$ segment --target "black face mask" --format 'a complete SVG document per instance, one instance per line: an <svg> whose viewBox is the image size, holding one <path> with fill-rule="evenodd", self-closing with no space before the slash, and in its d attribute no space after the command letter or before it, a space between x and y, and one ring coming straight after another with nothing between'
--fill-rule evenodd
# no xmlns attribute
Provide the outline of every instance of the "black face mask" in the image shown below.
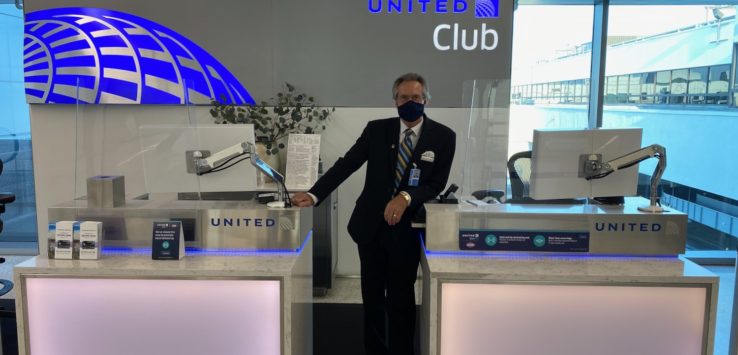
<svg viewBox="0 0 738 355"><path fill-rule="evenodd" d="M420 103L410 100L402 105L397 107L398 113L400 117L404 120L408 122L414 122L423 116L424 110L424 104Z"/></svg>

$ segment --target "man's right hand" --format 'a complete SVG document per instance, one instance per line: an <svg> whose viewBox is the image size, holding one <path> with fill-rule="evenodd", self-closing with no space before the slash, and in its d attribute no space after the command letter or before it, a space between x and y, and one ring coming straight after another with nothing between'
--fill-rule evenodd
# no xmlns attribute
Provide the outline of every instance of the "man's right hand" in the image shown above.
<svg viewBox="0 0 738 355"><path fill-rule="evenodd" d="M313 200L307 193L303 192L298 192L293 195L292 199L292 203L294 206L301 207L309 207L314 205L314 201Z"/></svg>

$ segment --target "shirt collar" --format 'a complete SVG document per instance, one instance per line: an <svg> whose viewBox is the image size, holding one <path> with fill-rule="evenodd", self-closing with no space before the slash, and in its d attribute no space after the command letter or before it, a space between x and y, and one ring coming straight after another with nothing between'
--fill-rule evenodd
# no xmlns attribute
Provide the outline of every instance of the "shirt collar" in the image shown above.
<svg viewBox="0 0 738 355"><path fill-rule="evenodd" d="M423 115L420 119L420 123L411 128L417 138L419 135L421 131L422 126L424 123L424 119ZM400 119L401 128L400 131L401 133L405 131L408 127L402 119Z"/></svg>

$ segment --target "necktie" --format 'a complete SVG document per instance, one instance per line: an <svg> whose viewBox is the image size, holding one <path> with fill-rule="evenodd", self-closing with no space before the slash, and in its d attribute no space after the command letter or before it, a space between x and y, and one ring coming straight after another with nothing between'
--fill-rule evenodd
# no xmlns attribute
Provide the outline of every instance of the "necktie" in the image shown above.
<svg viewBox="0 0 738 355"><path fill-rule="evenodd" d="M413 145L411 138L413 133L412 129L408 128L402 133L405 135L403 140L401 141L400 146L398 150L398 158L397 165L395 170L394 187L394 192L397 192L398 189L412 157Z"/></svg>

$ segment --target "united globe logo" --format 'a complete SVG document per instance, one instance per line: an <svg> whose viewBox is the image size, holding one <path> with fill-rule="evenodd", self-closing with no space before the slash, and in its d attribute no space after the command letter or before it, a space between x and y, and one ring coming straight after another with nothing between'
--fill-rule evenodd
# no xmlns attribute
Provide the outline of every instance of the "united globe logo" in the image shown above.
<svg viewBox="0 0 738 355"><path fill-rule="evenodd" d="M212 98L239 105L255 103L253 98L232 73L213 56L183 35L150 20L130 14L106 9L72 7L34 11L26 14L24 41L24 69L26 98L28 103L93 104L208 104Z"/></svg>
<svg viewBox="0 0 738 355"><path fill-rule="evenodd" d="M475 17L480 18L497 18L499 15L499 0L476 0L475 7Z"/></svg>

